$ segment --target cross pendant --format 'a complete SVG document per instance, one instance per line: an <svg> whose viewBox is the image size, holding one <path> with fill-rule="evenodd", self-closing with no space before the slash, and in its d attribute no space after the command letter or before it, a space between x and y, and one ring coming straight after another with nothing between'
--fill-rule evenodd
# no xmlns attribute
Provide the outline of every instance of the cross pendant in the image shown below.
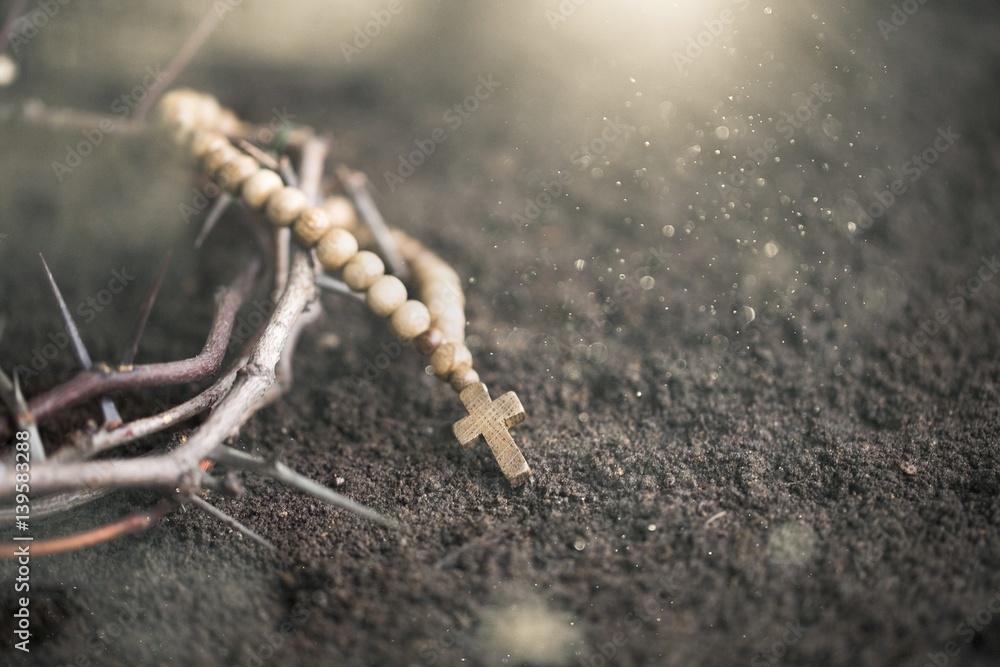
<svg viewBox="0 0 1000 667"><path fill-rule="evenodd" d="M505 476L512 486L518 486L530 477L530 468L508 431L508 429L522 422L525 417L525 411L518 397L512 392L508 392L494 401L490 399L487 387L482 383L475 383L464 388L460 394L460 399L470 414L453 425L454 434L464 448L469 449L480 435L484 437Z"/></svg>

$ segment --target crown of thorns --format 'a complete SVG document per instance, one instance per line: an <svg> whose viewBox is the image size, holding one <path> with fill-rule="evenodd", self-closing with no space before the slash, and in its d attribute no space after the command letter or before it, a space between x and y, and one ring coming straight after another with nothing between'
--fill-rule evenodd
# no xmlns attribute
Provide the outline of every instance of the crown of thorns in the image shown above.
<svg viewBox="0 0 1000 667"><path fill-rule="evenodd" d="M28 520L69 511L114 489L155 488L167 494L162 502L106 526L33 544L33 554L78 548L141 529L184 502L203 509L254 541L268 542L202 498L203 490L237 496L243 490L235 474L219 474L216 465L266 476L388 526L395 522L273 461L268 461L226 444L255 412L280 397L291 386L293 357L302 329L320 317L319 288L361 301L377 316L387 318L395 336L414 342L438 378L452 386L469 414L454 424L453 431L464 448L484 437L509 483L517 487L530 477L530 469L507 429L524 420L524 409L513 391L493 399L473 368L471 352L465 343L464 299L460 277L444 260L403 231L387 226L374 203L364 175L340 165L329 180L324 173L329 144L307 127L283 126L267 147L254 142L265 134L220 105L213 97L188 90L175 90L160 99L153 121L142 128L165 137L182 150L219 192L194 243L199 247L228 206L241 205L270 225L254 227L262 256L248 264L230 284L216 290L214 317L203 350L193 358L165 363L135 364L139 343L167 267L166 258L144 302L126 352L116 364L93 362L44 257L42 263L81 369L71 380L26 400L16 372L10 377L0 369L0 395L8 411L0 414L0 439L13 444L0 465L0 499L15 501L0 510L0 523L26 529ZM158 388L210 379L211 383L194 397L161 412L124 423L109 393L146 388ZM265 262L271 266L273 308L243 346L234 332L234 319L255 285ZM73 406L97 402L103 419L55 446L43 444L37 423L58 418ZM174 429L206 412L210 413L189 433L174 432L171 446L128 456L124 446ZM341 194L322 195L328 179ZM16 541L2 550L9 557L16 552ZM239 351L227 360L226 351L234 346Z"/></svg>

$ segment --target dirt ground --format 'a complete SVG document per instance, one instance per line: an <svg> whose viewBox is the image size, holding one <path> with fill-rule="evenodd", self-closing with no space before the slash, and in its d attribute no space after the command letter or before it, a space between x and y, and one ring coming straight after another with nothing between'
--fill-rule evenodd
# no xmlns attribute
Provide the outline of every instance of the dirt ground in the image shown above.
<svg viewBox="0 0 1000 667"><path fill-rule="evenodd" d="M123 540L31 562L32 653L13 649L14 565L0 562L0 663L14 665L937 665L1000 665L1000 280L998 73L1000 69L1000 16L992 3L761 3L749 0L659 9L656 3L550 3L531 9L448 2L403 8L348 62L344 50L374 4L351 23L301 22L302 43L326 49L325 59L247 58L239 49L274 41L297 55L294 33L233 35L264 8L249 1L236 8L178 83L210 91L245 117L266 123L277 114L335 133L334 158L370 174L384 215L430 245L468 279L469 345L493 395L515 389L529 417L512 431L534 471L530 485L509 489L484 443L464 453L449 430L465 412L451 391L424 372L417 352L405 348L371 381L361 376L394 341L386 327L355 304L324 295L324 317L300 341L293 391L244 427L237 445L290 465L402 523L392 531L249 476L245 498L212 500L278 546L272 553L189 507ZM0 120L0 366L28 366L60 324L35 256L44 251L72 306L101 293L117 270L136 278L81 327L94 358L115 358L165 249L175 257L138 360L175 360L198 352L208 327L219 253L244 243L238 225L224 223L200 257L189 249L197 228L177 213L199 184L148 142L113 133L62 182L51 167L80 136ZM88 11L69 5L17 53L22 78L0 93L0 107L29 98L104 113L152 61L164 63L198 20L163 21L164 58L148 56L114 2ZM94 526L157 502L156 494L138 491L111 495L66 518L37 525L38 536ZM125 414L140 415L191 394L186 388L117 396ZM24 381L30 395L72 376L76 364L66 350ZM96 413L92 406L44 432L53 441ZM109 45L134 56L126 63L97 57ZM438 127L446 138L411 160Z"/></svg>

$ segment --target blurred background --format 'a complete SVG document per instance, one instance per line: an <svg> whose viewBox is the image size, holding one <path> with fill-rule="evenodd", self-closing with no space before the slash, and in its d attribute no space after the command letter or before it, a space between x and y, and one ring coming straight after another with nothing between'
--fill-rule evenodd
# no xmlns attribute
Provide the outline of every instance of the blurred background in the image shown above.
<svg viewBox="0 0 1000 667"><path fill-rule="evenodd" d="M211 263L188 250L199 223L183 214L202 185L159 144L125 130L55 129L23 119L36 102L122 119L212 11L218 24L174 85L208 91L246 120L305 123L334 136L332 160L368 173L384 216L426 242L468 279L469 344L491 389L517 388L530 413L523 430L538 483L526 498L481 483L492 462L455 453L441 427L455 407L409 362L358 394L351 379L386 337L376 323L335 309L302 343L313 355L288 403L250 425L248 440L325 474L348 469L351 496L412 520L409 545L390 548L353 523L334 528L293 502L288 525L260 529L307 565L274 584L272 573L217 546L202 549L230 560L193 557L186 542L213 532L194 517L112 553L139 570L174 572L184 564L186 586L210 579L228 614L253 616L246 633L269 631L288 604L321 589L334 602L296 634L296 655L341 651L360 665L371 654L425 665L457 656L522 664L592 664L617 629L627 633L617 664L777 664L788 651L787 664L917 664L955 637L956 624L998 586L996 413L998 294L989 264L1000 247L1000 144L995 100L1000 69L1000 10L994 2L545 0L534 2L181 0L169 3L59 2L28 2L6 48L8 85L0 89L0 365L27 365L59 322L36 259L44 251L71 304L98 298L117 270L136 279L82 327L95 358L114 358L164 250L175 249L170 279L150 326L143 360L178 358L199 350L210 315ZM252 638L207 636L177 612L157 610L130 646L143 655L246 661ZM681 581L676 605L634 635L621 622L639 598L658 591L664 572ZM502 528L506 539L452 570L445 554ZM48 387L76 369L66 352L26 380L30 390ZM962 651L966 665L998 656L995 621ZM157 619L198 649L140 648ZM52 576L100 568L109 553L53 562ZM790 644L773 643L791 620L822 629ZM178 593L209 626L219 607ZM534 646L511 617L549 630ZM89 141L95 145L67 172L70 153ZM74 603L93 610L102 596L93 591ZM241 242L223 227L216 248ZM456 646L444 631L469 630Z"/></svg>

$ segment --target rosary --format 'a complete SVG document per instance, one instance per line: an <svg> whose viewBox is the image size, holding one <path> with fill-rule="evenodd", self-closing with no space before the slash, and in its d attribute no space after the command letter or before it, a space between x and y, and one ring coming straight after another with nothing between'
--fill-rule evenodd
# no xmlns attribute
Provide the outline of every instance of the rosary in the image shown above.
<svg viewBox="0 0 1000 667"><path fill-rule="evenodd" d="M494 402L472 365L472 356L465 344L464 298L458 275L445 262L418 243L398 232L400 255L410 269L419 299L408 298L407 288L398 277L386 274L384 261L373 251L361 250L355 234L357 218L337 200L325 208L312 206L305 191L285 184L278 172L262 167L257 159L235 148L225 134L240 122L212 97L181 89L168 94L159 104L157 121L174 133L174 139L186 146L192 159L223 188L240 198L250 210L263 211L267 219L276 227L290 227L296 241L306 248L313 248L320 265L329 272L342 271L342 282L353 292L363 293L368 308L377 316L389 318L391 329L401 340L414 340L420 353L428 357L436 377L450 384L470 414L455 424L453 430L463 447L470 447L482 434L510 484L517 487L530 477L530 468L507 430L524 420L525 412L517 396L509 391Z"/></svg>
<svg viewBox="0 0 1000 667"><path fill-rule="evenodd" d="M232 369L197 397L154 416L123 423L107 393L116 389L177 384L213 374L221 365L237 311L251 288L256 266L216 297L216 316L203 352L192 360L140 365L132 363L144 320L138 326L129 355L117 366L92 363L47 264L46 270L83 371L70 381L28 401L22 396L16 373L12 380L0 371L0 394L8 408L8 416L0 415L0 437L16 436L18 456L30 461L31 494L50 494L36 502L33 517L69 510L113 488L142 487L159 488L174 494L151 511L138 513L120 523L36 546L35 553L76 548L136 530L185 501L202 508L245 535L265 544L264 539L198 496L202 488L236 495L243 489L230 477L221 479L208 473L216 463L269 476L295 488L388 525L394 522L286 468L224 444L254 412L276 398L289 384L291 351L303 325L311 321L309 306L321 287L364 302L372 314L389 320L390 330L402 341L410 341L429 361L430 370L457 393L468 414L452 426L460 445L468 450L483 436L507 481L515 488L531 478L529 466L508 430L526 418L518 396L510 391L493 400L473 366L472 354L465 343L464 297L460 277L443 259L404 232L387 226L367 192L363 175L341 167L336 176L351 198L341 195L318 197L318 188L305 186L307 169L314 184L320 180L325 147L317 151L311 132L300 130L302 188L286 157L277 158L244 139L250 127L211 96L180 88L164 95L154 110L153 130L167 136L218 188L220 194L195 245L199 244L226 207L237 201L273 226L276 305L253 345ZM76 404L99 398L104 415L104 426L79 435L50 456L42 445L36 423ZM205 421L169 452L147 457L89 460L126 443L163 430L210 407L212 411ZM0 464L0 496L13 496L24 475ZM0 521L13 522L13 511L0 509ZM144 307L147 318L155 290Z"/></svg>

